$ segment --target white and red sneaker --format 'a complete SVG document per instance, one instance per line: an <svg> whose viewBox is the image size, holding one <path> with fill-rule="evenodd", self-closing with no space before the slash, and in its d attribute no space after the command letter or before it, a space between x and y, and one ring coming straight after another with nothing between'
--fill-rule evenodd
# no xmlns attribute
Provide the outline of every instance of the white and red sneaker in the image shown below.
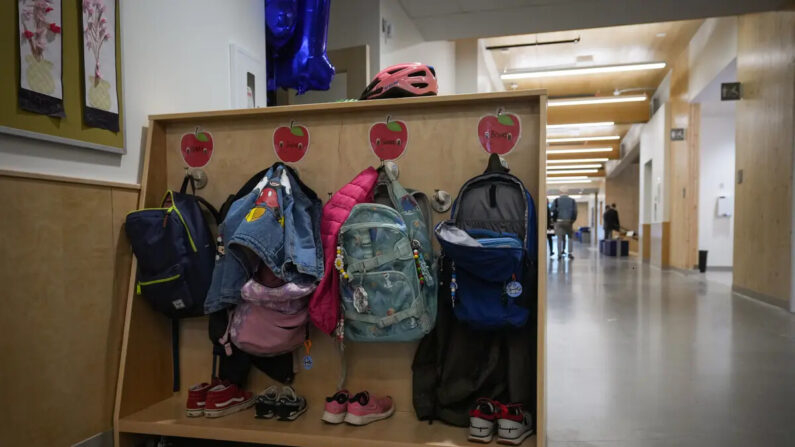
<svg viewBox="0 0 795 447"><path fill-rule="evenodd" d="M222 382L218 379L214 377L211 383L202 383L192 386L189 390L186 405L186 415L189 417L199 417L204 416L204 412L206 403L206 397L209 390Z"/></svg>
<svg viewBox="0 0 795 447"><path fill-rule="evenodd" d="M255 400L253 393L240 389L236 384L222 383L211 388L207 393L204 415L209 418L225 416L248 408L254 404Z"/></svg>
<svg viewBox="0 0 795 447"><path fill-rule="evenodd" d="M497 422L498 428L498 443L509 445L519 445L528 437L534 433L532 413L524 409L522 404L510 404L505 406L500 415Z"/></svg>
<svg viewBox="0 0 795 447"><path fill-rule="evenodd" d="M488 443L492 441L496 428L496 422L501 413L502 404L487 398L480 398L476 400L474 407L469 411L470 420L468 440L472 442L484 443Z"/></svg>

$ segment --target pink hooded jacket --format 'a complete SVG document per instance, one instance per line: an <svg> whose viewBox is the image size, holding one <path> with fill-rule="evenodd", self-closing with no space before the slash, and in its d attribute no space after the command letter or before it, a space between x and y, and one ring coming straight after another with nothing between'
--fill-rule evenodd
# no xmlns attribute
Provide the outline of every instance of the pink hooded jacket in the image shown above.
<svg viewBox="0 0 795 447"><path fill-rule="evenodd" d="M314 325L324 332L331 335L335 330L339 314L339 276L334 266L338 235L341 227L356 204L371 201L373 191L378 175L377 171L373 167L369 167L360 173L350 182L337 191L323 207L321 225L321 238L324 251L325 274L315 291L309 303L309 314Z"/></svg>

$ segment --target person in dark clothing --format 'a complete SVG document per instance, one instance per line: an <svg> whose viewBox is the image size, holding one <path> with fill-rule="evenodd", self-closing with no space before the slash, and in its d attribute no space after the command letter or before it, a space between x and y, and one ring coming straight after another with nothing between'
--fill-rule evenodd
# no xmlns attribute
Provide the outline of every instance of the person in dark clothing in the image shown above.
<svg viewBox="0 0 795 447"><path fill-rule="evenodd" d="M614 203L607 207L603 217L604 221L605 239L609 240L613 239L613 231L620 233L620 225L618 212L616 208L616 204Z"/></svg>
<svg viewBox="0 0 795 447"><path fill-rule="evenodd" d="M554 233L554 227L555 217L552 212L550 204L548 199L546 200L547 216L547 237L549 248L550 253L550 257L554 258L555 254L554 253L553 239Z"/></svg>

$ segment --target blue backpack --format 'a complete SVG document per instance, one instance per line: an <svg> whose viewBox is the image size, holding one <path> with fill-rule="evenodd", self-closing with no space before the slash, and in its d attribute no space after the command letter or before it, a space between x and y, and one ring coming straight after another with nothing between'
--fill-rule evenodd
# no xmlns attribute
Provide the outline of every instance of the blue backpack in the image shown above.
<svg viewBox="0 0 795 447"><path fill-rule="evenodd" d="M408 191L401 186L390 171L381 169L374 195L374 203L362 203L355 205L339 232L336 265L341 276L340 285L341 306L344 317L344 336L347 340L363 342L400 342L420 339L432 329L435 323L437 306L437 287L434 257L430 236L431 212L427 198L423 193Z"/></svg>
<svg viewBox="0 0 795 447"><path fill-rule="evenodd" d="M439 280L444 284L449 285L454 313L457 319L477 329L488 330L524 326L536 301L537 224L533 198L518 178L499 168L492 168L485 173L469 180L463 185L453 206L450 219L439 223L434 230L442 249L442 254L452 266Z"/></svg>
<svg viewBox="0 0 795 447"><path fill-rule="evenodd" d="M204 302L212 275L216 251L216 246L200 205L204 205L216 220L218 212L202 198L186 192L187 182L193 178L187 175L179 192L167 191L160 208L151 208L132 211L126 216L125 229L138 263L136 293L141 295L157 310L172 318L199 316L204 314Z"/></svg>

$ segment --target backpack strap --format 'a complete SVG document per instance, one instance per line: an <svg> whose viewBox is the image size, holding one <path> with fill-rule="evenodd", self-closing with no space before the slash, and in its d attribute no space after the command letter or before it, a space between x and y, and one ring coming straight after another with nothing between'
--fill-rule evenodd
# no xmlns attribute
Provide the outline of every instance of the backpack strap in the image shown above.
<svg viewBox="0 0 795 447"><path fill-rule="evenodd" d="M226 330L223 336L219 339L219 343L224 347L225 354L228 356L232 356L233 352L231 344L231 334L230 334L234 310L227 310L228 318L228 322Z"/></svg>
<svg viewBox="0 0 795 447"><path fill-rule="evenodd" d="M367 314L361 314L356 312L346 311L345 314L345 318L375 325L382 329L398 323L411 317L420 318L424 311L415 303L407 309L385 317L379 317Z"/></svg>
<svg viewBox="0 0 795 447"><path fill-rule="evenodd" d="M172 352L173 374L173 391L176 392L180 390L180 373L179 350L179 319L173 318L171 319L172 341Z"/></svg>
<svg viewBox="0 0 795 447"><path fill-rule="evenodd" d="M388 254L383 254L354 263L352 263L346 267L347 272L350 273L362 272L375 270L379 266L392 262L399 259L410 259L413 255L413 250L408 240L401 239L396 245L394 250Z"/></svg>

